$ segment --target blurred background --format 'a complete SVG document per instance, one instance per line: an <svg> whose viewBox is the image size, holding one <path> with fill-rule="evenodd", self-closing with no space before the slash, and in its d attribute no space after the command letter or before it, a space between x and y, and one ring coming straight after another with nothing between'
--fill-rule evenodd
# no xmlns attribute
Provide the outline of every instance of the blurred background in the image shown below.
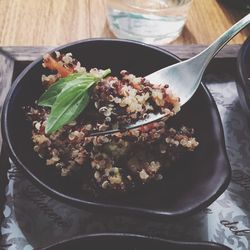
<svg viewBox="0 0 250 250"><path fill-rule="evenodd" d="M105 0L10 0L0 0L0 46L45 46L55 46L81 39L97 37L116 37L110 30L107 22ZM186 23L180 36L170 44L198 44L205 45L210 43L243 16L249 12L250 0L193 0L188 14ZM241 44L250 35L250 28L243 31L232 40L229 44Z"/></svg>

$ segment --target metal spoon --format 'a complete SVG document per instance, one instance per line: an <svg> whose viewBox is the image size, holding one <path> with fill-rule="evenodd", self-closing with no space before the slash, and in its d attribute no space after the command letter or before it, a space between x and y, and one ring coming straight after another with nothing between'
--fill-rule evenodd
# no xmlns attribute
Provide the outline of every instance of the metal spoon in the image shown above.
<svg viewBox="0 0 250 250"><path fill-rule="evenodd" d="M152 82L159 83L167 83L170 87L173 93L180 97L181 105L183 105L192 97L199 86L204 72L207 66L213 57L238 33L250 23L250 14L248 14L229 29L216 40L207 48L203 51L194 57L187 60L170 66L157 71L145 77L147 79ZM143 120L139 120L135 123L129 125L121 129L117 129L106 131L93 133L92 135L96 135L107 134L132 129L164 118L165 114L150 114L149 117Z"/></svg>

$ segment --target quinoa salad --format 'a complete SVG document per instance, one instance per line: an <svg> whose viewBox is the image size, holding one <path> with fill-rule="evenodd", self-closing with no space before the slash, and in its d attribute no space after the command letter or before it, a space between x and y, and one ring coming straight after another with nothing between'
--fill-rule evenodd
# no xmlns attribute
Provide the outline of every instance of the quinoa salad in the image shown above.
<svg viewBox="0 0 250 250"><path fill-rule="evenodd" d="M51 54L45 54L43 61L43 67L50 71L50 74L41 76L41 83L44 87L45 93L34 105L23 107L27 119L32 125L32 138L34 150L44 161L47 167L58 169L58 178L81 173L81 169L88 169L89 176L96 188L100 190L127 191L141 185L162 180L168 174L168 169L178 160L196 149L199 143L194 135L194 129L183 126L177 128L169 126L168 119L180 111L180 99L171 92L168 85L152 83L142 77L138 77L124 70L120 71L120 77L112 76L111 72L95 68L88 70L69 53L64 54L57 51ZM165 114L165 118L159 122L155 122L127 131L104 135L94 136L90 134L94 132L114 129L146 118L151 113L160 113Z"/></svg>

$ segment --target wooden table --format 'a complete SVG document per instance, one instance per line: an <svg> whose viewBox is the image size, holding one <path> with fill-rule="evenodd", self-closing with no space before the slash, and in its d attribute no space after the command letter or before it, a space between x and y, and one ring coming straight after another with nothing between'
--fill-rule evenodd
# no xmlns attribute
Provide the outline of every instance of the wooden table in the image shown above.
<svg viewBox="0 0 250 250"><path fill-rule="evenodd" d="M27 46L40 46L49 45L54 46L64 44L76 40L93 37L114 37L108 28L105 13L105 0L0 0L0 46ZM233 10L216 0L193 0L193 4L189 13L187 23L182 34L173 44L209 44L217 37L238 20L247 13L242 11ZM250 33L250 28L239 33L231 42L231 44L241 44Z"/></svg>

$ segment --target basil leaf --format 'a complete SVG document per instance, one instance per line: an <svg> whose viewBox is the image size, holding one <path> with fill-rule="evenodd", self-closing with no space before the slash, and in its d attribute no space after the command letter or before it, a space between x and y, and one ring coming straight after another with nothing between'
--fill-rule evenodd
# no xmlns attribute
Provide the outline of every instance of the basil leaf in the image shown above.
<svg viewBox="0 0 250 250"><path fill-rule="evenodd" d="M81 88L88 88L92 86L92 85L96 83L97 79L98 80L100 79L95 77L95 76L81 75L83 76L79 77L76 79L72 81L67 83L63 88L62 91L63 91L69 88L80 85L81 86L83 87Z"/></svg>
<svg viewBox="0 0 250 250"><path fill-rule="evenodd" d="M87 105L89 101L89 96L87 92L86 93L86 88L82 88L84 87L77 85L79 86L74 86L62 92L58 97L52 107L51 112L48 118L45 130L46 133L50 133L54 132L60 128L64 125L71 122L72 121L82 112Z"/></svg>
<svg viewBox="0 0 250 250"><path fill-rule="evenodd" d="M76 73L74 74L70 74L69 76L60 79L49 87L38 100L37 104L41 106L51 107L55 101L57 97L57 96L68 83L71 82L76 79L80 77L78 76L84 75L81 73Z"/></svg>
<svg viewBox="0 0 250 250"><path fill-rule="evenodd" d="M48 118L47 123L45 129L45 133L50 133L54 132L60 128L64 125L72 121L84 110L88 103L90 99L89 92L89 88L111 72L109 69L102 71L99 75L95 75L88 73L86 73L79 75L75 78L69 79L57 87L50 93L47 94L47 98L42 99L41 103L51 106L51 112Z"/></svg>
<svg viewBox="0 0 250 250"><path fill-rule="evenodd" d="M106 69L108 70L104 70L100 76L101 77L98 77L90 73L74 73L64 78L59 79L59 80L50 86L47 90L39 99L37 103L37 104L41 106L52 107L52 106L56 99L58 95L63 89L65 87L69 85L70 86L80 83L84 85L89 84L88 79L90 82L93 78L93 80L98 80L104 77L111 72L110 69Z"/></svg>

